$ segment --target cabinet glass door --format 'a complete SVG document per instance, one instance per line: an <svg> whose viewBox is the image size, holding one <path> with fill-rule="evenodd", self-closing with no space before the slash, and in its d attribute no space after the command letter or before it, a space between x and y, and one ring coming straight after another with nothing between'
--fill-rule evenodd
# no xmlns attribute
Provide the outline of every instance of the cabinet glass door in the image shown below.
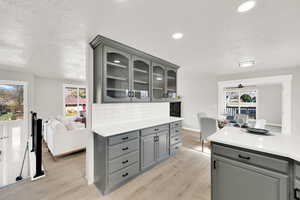
<svg viewBox="0 0 300 200"><path fill-rule="evenodd" d="M152 81L152 92L153 100L159 101L163 101L165 97L165 71L164 67L155 64L154 66L153 64Z"/></svg>
<svg viewBox="0 0 300 200"><path fill-rule="evenodd" d="M167 90L168 98L171 99L175 99L177 95L176 92L176 87L177 83L176 76L177 78L176 73L176 71L174 70L168 70L167 73Z"/></svg>
<svg viewBox="0 0 300 200"><path fill-rule="evenodd" d="M133 60L133 90L134 94L133 101L149 101L150 99L150 62L145 60L134 57Z"/></svg>
<svg viewBox="0 0 300 200"><path fill-rule="evenodd" d="M107 102L123 102L130 101L130 95L129 91L130 87L129 80L129 61L130 63L129 55L113 49L109 48L105 48L105 57L104 78L105 82L104 83L104 101Z"/></svg>

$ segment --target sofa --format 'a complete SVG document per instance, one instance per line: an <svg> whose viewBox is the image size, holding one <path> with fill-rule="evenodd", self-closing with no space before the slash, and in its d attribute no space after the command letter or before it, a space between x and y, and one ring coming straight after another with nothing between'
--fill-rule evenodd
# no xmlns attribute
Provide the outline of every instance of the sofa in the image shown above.
<svg viewBox="0 0 300 200"><path fill-rule="evenodd" d="M43 138L52 156L56 157L69 154L86 148L88 131L85 127L85 125L79 122L74 122L74 120L70 118L64 118L58 117L47 120L44 124Z"/></svg>

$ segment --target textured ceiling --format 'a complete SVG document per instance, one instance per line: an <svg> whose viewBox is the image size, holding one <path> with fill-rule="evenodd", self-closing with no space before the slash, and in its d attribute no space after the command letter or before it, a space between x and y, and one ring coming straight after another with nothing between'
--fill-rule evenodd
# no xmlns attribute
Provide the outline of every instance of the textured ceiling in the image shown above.
<svg viewBox="0 0 300 200"><path fill-rule="evenodd" d="M100 34L144 51L182 66L182 70L197 72L199 75L220 75L252 71L268 70L279 68L300 66L300 0L257 0L257 6L248 13L241 14L236 12L236 8L243 1L239 0L191 0L187 1L179 0L90 0L0 0L0 68L24 71L30 71L40 76L57 78L76 79L84 79L88 52L88 43L96 34ZM239 69L238 64L239 59L245 57L254 57L258 64L252 69ZM185 37L181 40L175 41L171 39L171 34L178 31L183 32Z"/></svg>

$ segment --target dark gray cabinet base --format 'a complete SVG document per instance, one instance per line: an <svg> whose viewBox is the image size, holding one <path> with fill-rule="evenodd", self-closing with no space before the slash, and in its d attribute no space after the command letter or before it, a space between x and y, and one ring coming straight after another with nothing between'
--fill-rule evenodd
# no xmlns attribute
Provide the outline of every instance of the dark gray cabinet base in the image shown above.
<svg viewBox="0 0 300 200"><path fill-rule="evenodd" d="M172 155L179 151L181 144L181 139L180 135L181 123L175 122L174 123L166 124L158 126L146 128L146 129L120 134L109 137L103 137L95 133L94 136L94 183L99 190L105 195L121 186L140 174L161 162L168 159ZM176 132L177 140L173 139L172 141L171 150L170 149L170 127L173 127L176 126L178 131Z"/></svg>
<svg viewBox="0 0 300 200"><path fill-rule="evenodd" d="M297 199L297 194L300 198L300 189L298 194L297 191L297 179L295 175L297 174L297 166L293 160L286 158L268 154L217 143L212 143L211 171L212 191L212 200L255 200L253 199L262 200L293 200Z"/></svg>

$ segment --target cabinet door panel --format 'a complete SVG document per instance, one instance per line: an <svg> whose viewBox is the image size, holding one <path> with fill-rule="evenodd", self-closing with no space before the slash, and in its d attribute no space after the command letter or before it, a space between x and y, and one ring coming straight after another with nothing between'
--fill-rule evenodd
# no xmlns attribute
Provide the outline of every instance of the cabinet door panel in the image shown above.
<svg viewBox="0 0 300 200"><path fill-rule="evenodd" d="M157 64L153 64L152 69L152 100L155 101L165 101L166 99L166 92L165 90L166 86L165 77L166 73L165 72L165 68L162 66Z"/></svg>
<svg viewBox="0 0 300 200"><path fill-rule="evenodd" d="M288 200L288 177L284 175L267 170L255 167L245 164L221 158L214 156L213 160L217 161L216 162L216 169L212 169L213 191L213 200L251 200L255 199L268 200Z"/></svg>
<svg viewBox="0 0 300 200"><path fill-rule="evenodd" d="M103 80L104 78L103 87L103 94L104 102L127 102L131 100L129 93L130 89L130 56L127 54L117 50L105 46L104 51L104 67Z"/></svg>
<svg viewBox="0 0 300 200"><path fill-rule="evenodd" d="M141 138L141 166L142 170L147 168L155 164L156 160L155 151L155 138L156 134L152 134Z"/></svg>
<svg viewBox="0 0 300 200"><path fill-rule="evenodd" d="M150 101L150 62L148 61L134 56L133 59L133 70L132 75L133 73L132 87L134 94L133 99L131 100L141 102L146 102Z"/></svg>
<svg viewBox="0 0 300 200"><path fill-rule="evenodd" d="M167 86L167 92L169 100L171 100L176 99L177 93L177 74L176 70L170 69L168 70L167 71L167 80L166 78Z"/></svg>
<svg viewBox="0 0 300 200"><path fill-rule="evenodd" d="M163 132L157 133L158 138L157 149L157 160L159 161L164 159L168 157L169 155L169 131L165 131Z"/></svg>

